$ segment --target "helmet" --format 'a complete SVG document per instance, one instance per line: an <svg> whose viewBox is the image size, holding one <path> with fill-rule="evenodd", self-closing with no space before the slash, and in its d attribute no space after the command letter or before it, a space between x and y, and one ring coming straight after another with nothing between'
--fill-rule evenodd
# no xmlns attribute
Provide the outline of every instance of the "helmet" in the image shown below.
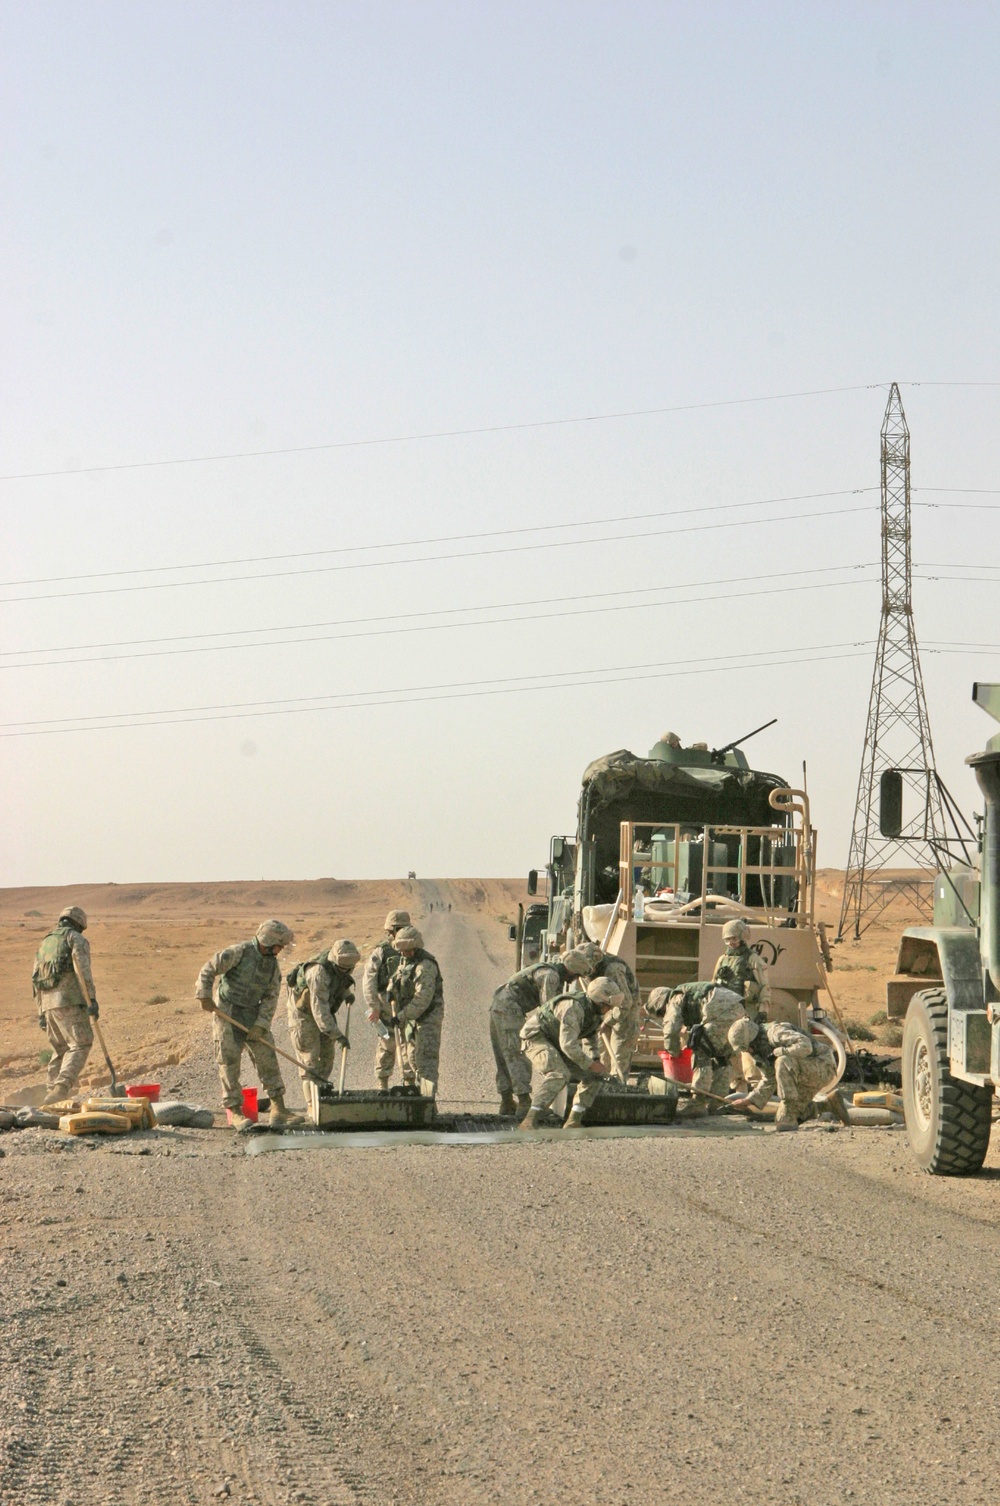
<svg viewBox="0 0 1000 1506"><path fill-rule="evenodd" d="M396 931L394 940L398 950L400 943L413 949L423 948L423 937L421 932L411 925L405 925Z"/></svg>
<svg viewBox="0 0 1000 1506"><path fill-rule="evenodd" d="M673 749L679 749L682 745L679 736L673 732L669 731L661 734L660 742Z"/></svg>
<svg viewBox="0 0 1000 1506"><path fill-rule="evenodd" d="M88 922L86 913L81 907L73 905L63 909L58 918L59 922L67 921L82 930L86 929Z"/></svg>
<svg viewBox="0 0 1000 1506"><path fill-rule="evenodd" d="M559 959L566 970L576 976L581 976L591 973L601 954L598 949L589 944L570 949ZM597 958L592 955L593 951L597 951Z"/></svg>
<svg viewBox="0 0 1000 1506"><path fill-rule="evenodd" d="M742 942L746 940L749 933L749 928L745 920L737 918L726 923L722 930L722 937L724 942L735 940Z"/></svg>
<svg viewBox="0 0 1000 1506"><path fill-rule="evenodd" d="M389 932L394 932L403 927L409 927L411 919L410 912L403 910L391 910L387 915L385 920L384 929Z"/></svg>
<svg viewBox="0 0 1000 1506"><path fill-rule="evenodd" d="M646 1001L645 1010L648 1015L656 1017L663 1017L672 991L662 985L650 990Z"/></svg>
<svg viewBox="0 0 1000 1506"><path fill-rule="evenodd" d="M353 942L345 938L336 941L330 950L336 963L341 967L353 969L360 960L360 952Z"/></svg>
<svg viewBox="0 0 1000 1506"><path fill-rule="evenodd" d="M611 1007L621 1003L625 996L609 978L597 978L589 981L586 985L586 993L589 1000L599 1006Z"/></svg>
<svg viewBox="0 0 1000 1506"><path fill-rule="evenodd" d="M742 1051L747 1049L756 1037L760 1028L757 1022L745 1017L732 1024L728 1032L728 1040L733 1049Z"/></svg>
<svg viewBox="0 0 1000 1506"><path fill-rule="evenodd" d="M262 923L258 928L255 934L255 938L261 947L286 947L292 944L294 940L294 935L291 929L278 920L271 919Z"/></svg>

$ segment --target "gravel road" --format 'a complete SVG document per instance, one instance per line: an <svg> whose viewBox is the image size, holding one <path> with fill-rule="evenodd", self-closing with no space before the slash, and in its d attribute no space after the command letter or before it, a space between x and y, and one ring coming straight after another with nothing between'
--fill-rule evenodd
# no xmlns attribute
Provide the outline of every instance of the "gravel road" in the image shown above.
<svg viewBox="0 0 1000 1506"><path fill-rule="evenodd" d="M160 1506L160 1502L408 1506L637 1506L675 1495L695 1506L726 1500L817 1506L982 1501L993 1495L997 1360L990 1270L996 1262L997 1165L974 1182L938 1182L914 1171L901 1132L806 1130L795 1136L720 1127L653 1138L277 1153L250 1158L227 1132L162 1131L121 1142L72 1141L36 1130L2 1137L0 1497L5 1506ZM491 989L509 968L509 946L495 918L435 910L419 920L448 985L441 1096L494 1100L483 1022ZM177 1069L185 1087L218 1096L205 1057ZM355 1027L356 1086L368 1080L370 1040ZM447 903L449 889L423 885L423 902Z"/></svg>

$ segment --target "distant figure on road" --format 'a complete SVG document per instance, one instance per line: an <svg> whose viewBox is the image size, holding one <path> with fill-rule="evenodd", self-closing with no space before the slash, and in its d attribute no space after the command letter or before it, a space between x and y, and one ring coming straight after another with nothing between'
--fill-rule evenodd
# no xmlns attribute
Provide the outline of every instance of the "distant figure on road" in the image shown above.
<svg viewBox="0 0 1000 1506"><path fill-rule="evenodd" d="M91 967L89 944L82 934L87 925L87 914L78 906L69 906L60 913L55 928L42 941L37 951L32 976L33 993L39 1010L39 1026L46 1032L52 1051L47 1070L49 1090L42 1103L53 1103L73 1096L93 1043L93 1031L90 1021L99 1017L99 1009Z"/></svg>
<svg viewBox="0 0 1000 1506"><path fill-rule="evenodd" d="M424 949L422 933L411 925L396 931L395 944L401 959L389 982L387 993L390 1005L394 1005L402 1039L402 1069L405 1083L415 1083L424 1094L433 1095L437 1087L444 1002L442 974L436 959Z"/></svg>
<svg viewBox="0 0 1000 1506"><path fill-rule="evenodd" d="M360 952L351 940L341 939L289 972L286 979L288 1024L293 1045L300 1064L300 1075L304 1082L308 1077L330 1079L338 1043L345 1051L350 1048L349 1039L337 1022L337 1012L341 1004L351 1005L354 999L354 969L360 961Z"/></svg>
<svg viewBox="0 0 1000 1506"><path fill-rule="evenodd" d="M591 970L590 960L582 948L570 950L559 958L534 964L517 972L494 993L489 1010L490 1039L496 1065L496 1084L500 1099L499 1113L503 1116L525 1116L531 1105L531 1065L523 1049L521 1033L527 1016L543 1004L570 990L576 980L588 975Z"/></svg>
<svg viewBox="0 0 1000 1506"><path fill-rule="evenodd" d="M261 924L254 937L218 952L203 966L196 985L196 996L204 1010L213 1014L213 1040L225 1107L229 1110L234 1129L245 1130L251 1123L242 1114L241 1064L244 1047L249 1051L261 1082L271 1100L270 1121L272 1126L294 1123L297 1118L286 1109L284 1086L274 1047L271 1026L278 999L281 980L278 954L295 939L291 930L279 920L268 920ZM239 1029L219 1016L217 1009L232 1017L243 1029ZM217 1004L212 995L217 984Z"/></svg>
<svg viewBox="0 0 1000 1506"><path fill-rule="evenodd" d="M729 1041L733 1048L752 1056L755 1068L753 1088L746 1096L730 1100L730 1109L761 1109L775 1091L780 1101L774 1122L777 1130L797 1130L799 1124L816 1116L818 1108L830 1109L842 1123L850 1123L839 1094L835 1090L828 1093L818 1106L814 1101L815 1094L832 1083L837 1071L836 1059L830 1045L825 1040L786 1022L765 1023L744 1018L734 1023L729 1032Z"/></svg>
<svg viewBox="0 0 1000 1506"><path fill-rule="evenodd" d="M579 1127L586 1109L596 1096L608 1071L599 1053L599 1035L602 1022L609 1011L623 1002L623 996L609 980L602 978L589 980L584 992L563 993L529 1014L521 1032L524 1049L534 1069L531 1105L519 1127L523 1131L536 1128L541 1114L550 1107L564 1087L577 1083L573 1106L563 1128L570 1129Z"/></svg>
<svg viewBox="0 0 1000 1506"><path fill-rule="evenodd" d="M410 912L403 910L392 910L387 914L384 926L385 940L374 947L367 961L362 980L362 992L369 1020L379 1031L375 1059L375 1076L380 1091L387 1092L396 1060L396 1043L387 991L390 980L402 958L393 941L399 930L410 925Z"/></svg>

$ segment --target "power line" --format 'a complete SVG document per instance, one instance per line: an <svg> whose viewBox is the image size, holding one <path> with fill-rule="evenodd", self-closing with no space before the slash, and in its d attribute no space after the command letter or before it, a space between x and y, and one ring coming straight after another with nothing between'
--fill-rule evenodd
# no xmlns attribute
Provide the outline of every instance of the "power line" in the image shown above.
<svg viewBox="0 0 1000 1506"><path fill-rule="evenodd" d="M306 558L314 559L333 555L352 554L382 550L425 547L437 544L476 541L488 538L557 531L577 527L595 527L667 517L674 517L837 497L867 494L879 490L874 485L833 491L779 497L746 502L721 503L690 508L666 509L644 513L493 530L482 532L383 542L295 552L146 567L134 567L118 570L0 581L0 589L10 589L33 585L118 578L129 575L142 575L214 568L225 568L258 563L272 564Z"/></svg>
<svg viewBox="0 0 1000 1506"><path fill-rule="evenodd" d="M452 430L422 432L355 440L332 441L308 445L117 463L0 475L0 482L42 479L248 459L265 458L474 436L683 413L880 389L887 383L870 383L848 386L635 410L629 410Z"/></svg>
<svg viewBox="0 0 1000 1506"><path fill-rule="evenodd" d="M209 585L296 578L325 573L335 573L456 560L467 560L518 553L552 550L679 535L693 532L751 527L789 521L796 522L830 518L876 510L870 505L852 508L834 509L819 513L783 515L760 519L729 520L723 523L688 525L679 529L660 529L583 539L554 541L434 555L415 556L411 559L363 561L314 567L303 570L274 571L249 575L211 577L195 581L147 582L139 585L104 587L84 591L43 593L0 600L0 606L53 599L66 600L87 597L201 587Z"/></svg>
<svg viewBox="0 0 1000 1506"><path fill-rule="evenodd" d="M132 653L102 654L60 659L40 659L25 663L0 664L0 671L131 660L288 646L382 636L499 625L713 602L732 600L731 592L718 595L573 607L563 611L550 611L470 621L426 623L412 620L439 615L441 611L362 619L345 619L338 623L302 625L306 628L396 622L400 625L293 638L274 638L242 643L202 644L187 647L161 648ZM740 600L868 583L860 580L810 581L806 584L740 592ZM580 600L579 594L571 597L543 598L535 602L508 602L479 607L444 609L448 614L508 610L517 606L553 605ZM860 571L877 567L870 565L856 565L797 572L784 572L785 576L817 575L834 571ZM632 591L595 593L600 598L645 594L664 589L696 589L694 585L675 588L649 587ZM703 584L736 585L779 576L757 575ZM285 628L239 630L244 634L298 631L291 626ZM4 651L0 657L11 658L20 651ZM57 651L22 650L21 654ZM232 635L187 635L188 638ZM588 600L595 600L594 593L588 593Z"/></svg>
<svg viewBox="0 0 1000 1506"><path fill-rule="evenodd" d="M0 737L22 737L186 724L200 722L350 710L391 705L470 698L493 695L659 679L699 674L803 664L866 656L872 643L859 640L847 643L804 647L789 651L798 657L774 657L790 650L768 650L751 653L564 672L488 680L455 682L419 687L400 687L354 694L388 699L351 700L333 695L152 710L144 713L111 713L102 715L0 724ZM846 653L827 652L846 648Z"/></svg>

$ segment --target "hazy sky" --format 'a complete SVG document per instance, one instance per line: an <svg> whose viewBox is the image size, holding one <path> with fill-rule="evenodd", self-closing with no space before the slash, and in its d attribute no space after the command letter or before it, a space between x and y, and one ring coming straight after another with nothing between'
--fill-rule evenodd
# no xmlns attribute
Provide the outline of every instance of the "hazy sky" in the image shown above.
<svg viewBox="0 0 1000 1506"><path fill-rule="evenodd" d="M918 385L998 382L1000 11L992 4L561 4L45 3L0 3L3 284L2 464L4 581L2 596L3 883L522 872L545 858L549 833L572 829L580 772L593 756L624 746L643 753L664 729L718 744L778 716L752 747L756 763L798 782L806 758L823 863L845 862L881 600L877 558L879 456L886 383L899 379L913 436L915 613L940 771L967 808L975 788L962 762L992 731L969 697L973 679L1000 679L994 576L1000 563L1000 386ZM501 432L322 448L304 453L13 479L45 472L490 428ZM826 395L536 427L529 424L833 388ZM52 732L147 713L177 725Z"/></svg>

